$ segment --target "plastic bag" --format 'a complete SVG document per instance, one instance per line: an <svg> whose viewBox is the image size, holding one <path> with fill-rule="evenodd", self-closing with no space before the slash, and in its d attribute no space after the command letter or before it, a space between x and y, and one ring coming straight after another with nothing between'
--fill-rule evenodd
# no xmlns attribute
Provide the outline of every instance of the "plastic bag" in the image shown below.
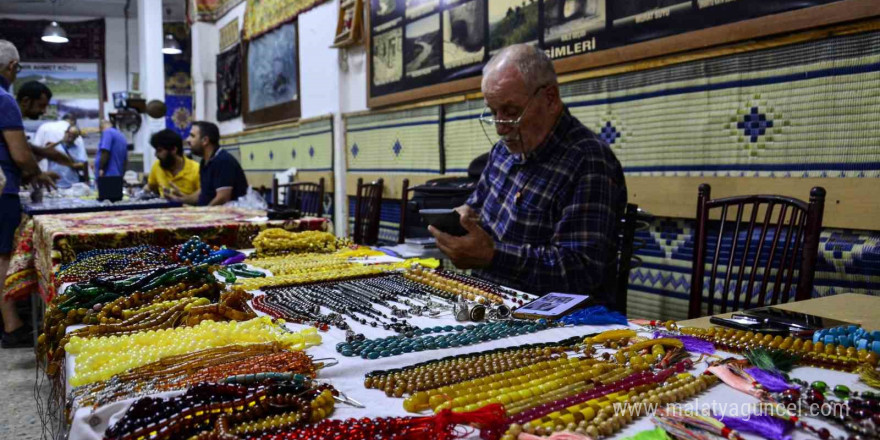
<svg viewBox="0 0 880 440"><path fill-rule="evenodd" d="M250 187L248 187L247 192L244 196L240 197L236 200L228 202L224 206L243 208L250 209L267 210L268 206L266 202L262 196Z"/></svg>

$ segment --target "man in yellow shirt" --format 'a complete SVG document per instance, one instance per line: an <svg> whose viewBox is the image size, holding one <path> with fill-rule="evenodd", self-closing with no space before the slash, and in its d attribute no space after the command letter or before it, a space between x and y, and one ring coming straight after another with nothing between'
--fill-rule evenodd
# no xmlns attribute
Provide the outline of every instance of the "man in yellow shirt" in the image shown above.
<svg viewBox="0 0 880 440"><path fill-rule="evenodd" d="M154 163L149 175L147 187L154 192L165 195L176 189L184 195L197 192L200 188L199 164L183 155L183 142L181 136L171 129L164 129L152 135L150 142L156 151L155 155L158 161Z"/></svg>

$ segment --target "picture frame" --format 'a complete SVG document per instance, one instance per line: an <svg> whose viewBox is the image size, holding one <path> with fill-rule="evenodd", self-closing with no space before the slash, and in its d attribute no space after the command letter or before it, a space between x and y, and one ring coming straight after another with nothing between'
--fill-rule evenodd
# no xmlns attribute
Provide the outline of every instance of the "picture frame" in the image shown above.
<svg viewBox="0 0 880 440"><path fill-rule="evenodd" d="M297 20L291 20L251 40L243 41L242 94L242 115L245 125L251 127L298 119L301 115L301 99L299 49L299 28Z"/></svg>
<svg viewBox="0 0 880 440"><path fill-rule="evenodd" d="M336 31L334 43L331 47L336 48L350 47L362 43L363 38L363 17L364 11L363 0L343 0L340 1Z"/></svg>
<svg viewBox="0 0 880 440"><path fill-rule="evenodd" d="M557 74L561 75L636 62L643 60L745 42L751 40L874 18L880 16L880 11L873 0L818 0L800 8L785 10L784 6L794 2L787 0L767 0L767 4L779 6L783 11L743 18L738 21L726 22L718 17L732 17L728 10L748 10L749 2L743 1L720 3L690 3L695 13L705 7L712 8L712 18L720 20L720 24L699 28L689 28L681 23L702 23L681 10L684 3L673 0L657 0L660 5L670 5L656 10L637 12L638 18L623 17L607 14L606 32L616 31L615 38L623 36L630 39L623 43L609 46L590 34L592 27L588 22L581 26L587 34L578 41L563 42L560 46L543 47L554 61ZM434 76L423 78L402 78L399 85L382 81L374 83L374 41L378 37L387 37L391 32L385 22L373 23L374 15L371 9L375 6L372 1L366 8L365 41L367 56L367 107L378 108L429 99L436 99L479 90L481 78L479 72L481 65L474 65L465 73L444 70ZM651 39L646 39L632 30L642 26L647 36L666 27L666 11L681 27ZM444 0L440 7L444 11L460 4L462 0ZM396 30L403 29L411 22L404 16L401 21L390 23ZM541 40L558 37L545 35L545 29L540 25ZM619 19L617 28L612 25L615 19ZM386 67L379 73L385 75ZM613 0L605 0L607 5Z"/></svg>

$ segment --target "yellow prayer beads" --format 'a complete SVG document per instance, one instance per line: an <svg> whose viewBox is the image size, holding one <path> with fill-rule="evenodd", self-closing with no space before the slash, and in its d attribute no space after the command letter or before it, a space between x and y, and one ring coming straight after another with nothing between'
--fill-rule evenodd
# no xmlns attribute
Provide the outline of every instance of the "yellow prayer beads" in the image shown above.
<svg viewBox="0 0 880 440"><path fill-rule="evenodd" d="M331 233L318 231L291 232L278 228L270 228L259 233L253 242L257 255L267 255L291 252L333 252L347 244L346 240L340 240Z"/></svg>
<svg viewBox="0 0 880 440"><path fill-rule="evenodd" d="M284 328L283 321L274 322L269 317L262 317L243 322L224 322L204 321L193 327L183 327L134 333L130 335L92 338L73 337L65 347L66 351L75 356L75 372L69 383L73 386L79 386L101 380L107 380L114 375L168 357L205 349L224 346L272 342L278 342L288 349L300 350L319 344L321 339L315 328L309 328L296 333L290 332Z"/></svg>
<svg viewBox="0 0 880 440"><path fill-rule="evenodd" d="M313 253L300 254L246 259L245 263L265 269L269 271L275 276L321 272L329 272L353 266L358 264L349 261L349 257L340 253L327 254Z"/></svg>
<svg viewBox="0 0 880 440"><path fill-rule="evenodd" d="M236 284L245 290L254 290L261 289L265 287L272 287L289 286L322 282L377 275L398 269L397 265L354 265L333 271L300 273L262 278L258 278L240 279L241 282Z"/></svg>
<svg viewBox="0 0 880 440"><path fill-rule="evenodd" d="M583 340L585 345L591 345L605 343L603 342L633 338L638 334L634 330L626 329L617 329L615 330L608 330L591 337L587 337Z"/></svg>

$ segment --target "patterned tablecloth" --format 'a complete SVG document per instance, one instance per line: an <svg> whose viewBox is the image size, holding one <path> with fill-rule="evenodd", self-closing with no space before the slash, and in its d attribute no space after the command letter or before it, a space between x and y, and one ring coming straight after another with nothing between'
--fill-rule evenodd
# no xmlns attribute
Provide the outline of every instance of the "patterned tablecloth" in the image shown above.
<svg viewBox="0 0 880 440"><path fill-rule="evenodd" d="M184 242L194 234L213 245L224 245L234 248L250 248L252 238L267 226L282 227L293 230L310 229L328 230L330 224L324 220L283 222L266 220L264 211L225 207L183 207L163 209L50 215L36 216L21 225L17 239L16 262L10 269L6 297L23 298L37 287L42 297L48 301L54 296L56 288L54 275L60 265L74 260L77 253L94 249L121 248L146 244L162 246L170 246Z"/></svg>

